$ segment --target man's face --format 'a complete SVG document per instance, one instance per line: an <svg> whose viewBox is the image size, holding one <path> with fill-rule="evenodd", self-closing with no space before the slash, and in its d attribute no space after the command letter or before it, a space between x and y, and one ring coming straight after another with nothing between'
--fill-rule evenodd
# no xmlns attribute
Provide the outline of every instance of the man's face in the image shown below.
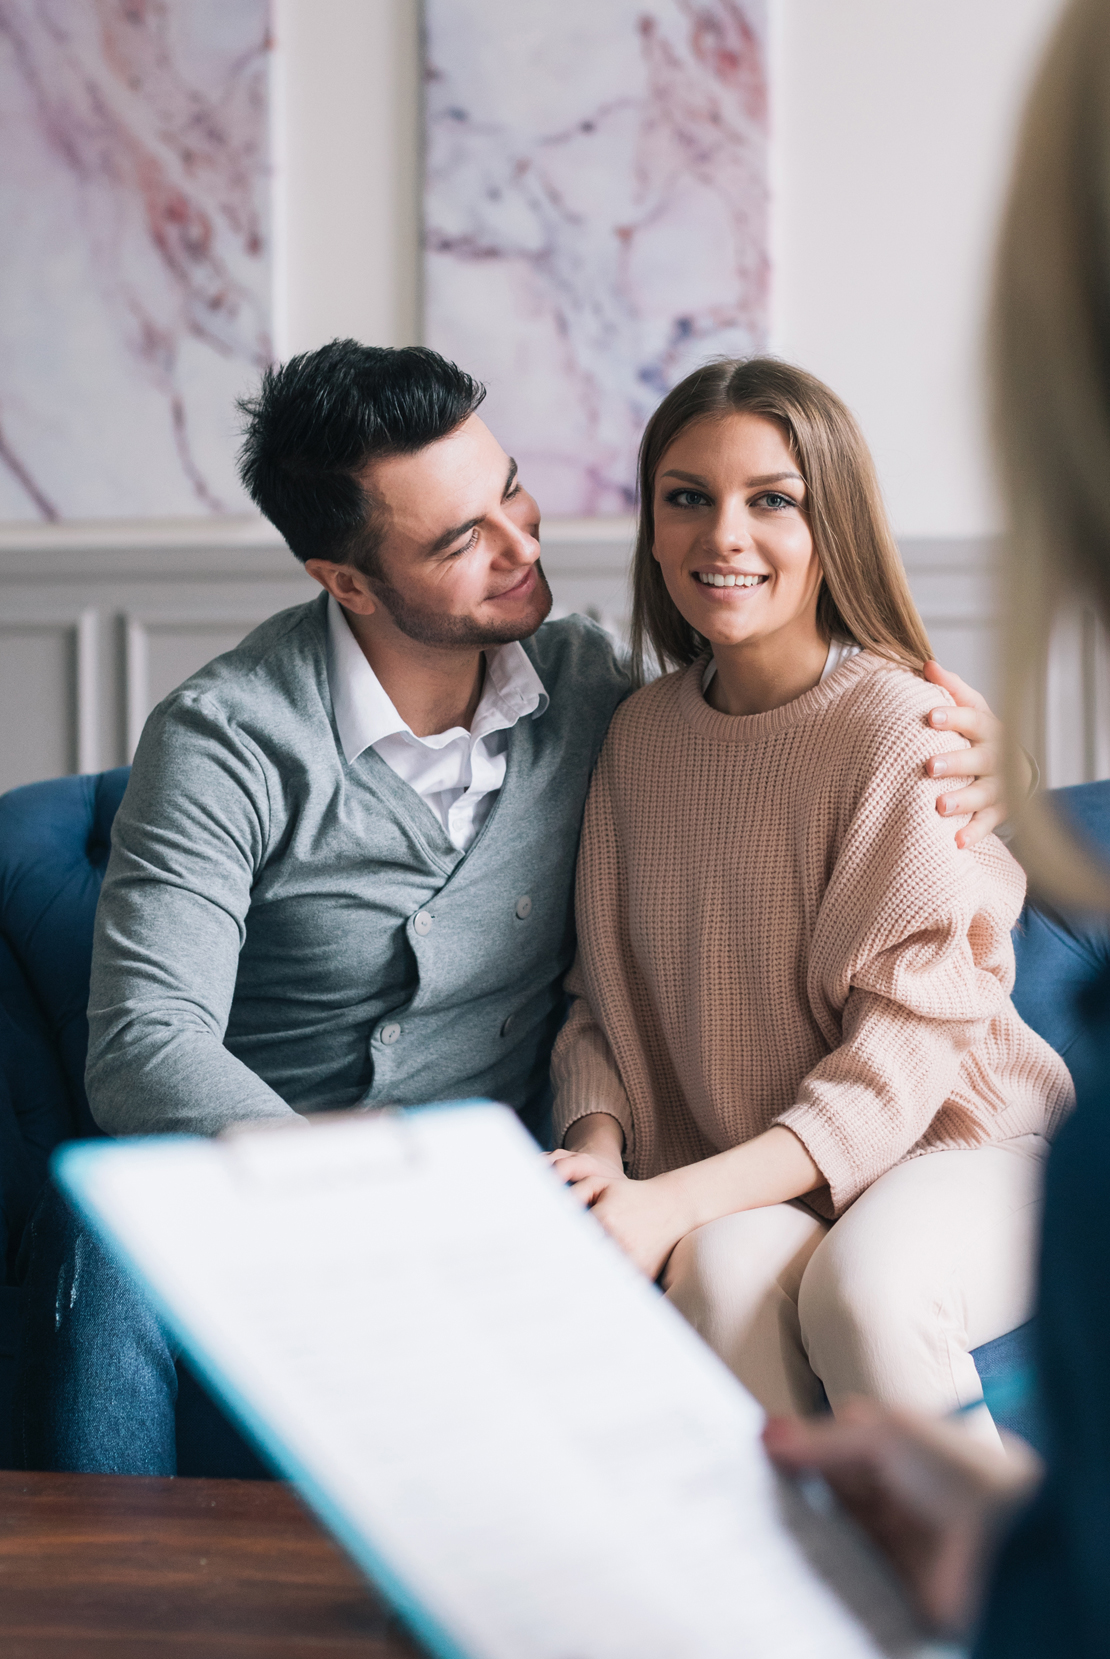
<svg viewBox="0 0 1110 1659"><path fill-rule="evenodd" d="M517 481L516 466L475 414L453 433L413 454L378 459L366 467L361 479L385 526L379 553L380 576L366 578L371 593L403 634L424 644L481 647L506 643L532 635L551 609L552 596L539 562L539 508Z"/></svg>

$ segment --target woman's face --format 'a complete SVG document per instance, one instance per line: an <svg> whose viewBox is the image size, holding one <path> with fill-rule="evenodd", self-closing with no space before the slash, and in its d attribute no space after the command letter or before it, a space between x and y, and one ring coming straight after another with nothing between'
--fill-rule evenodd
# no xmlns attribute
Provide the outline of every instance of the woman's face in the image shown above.
<svg viewBox="0 0 1110 1659"><path fill-rule="evenodd" d="M773 421L752 414L738 413L697 421L685 429L665 452L654 480L655 555L668 591L683 617L715 646L741 645L787 631L816 631L816 606L822 576L805 511L805 486L781 429Z"/></svg>

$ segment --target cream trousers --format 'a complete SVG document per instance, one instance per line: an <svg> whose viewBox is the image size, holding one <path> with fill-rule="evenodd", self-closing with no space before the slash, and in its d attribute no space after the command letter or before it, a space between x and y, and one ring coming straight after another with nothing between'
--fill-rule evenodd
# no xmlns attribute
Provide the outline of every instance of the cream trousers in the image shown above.
<svg viewBox="0 0 1110 1659"><path fill-rule="evenodd" d="M972 1350L1025 1322L1032 1312L1046 1141L1027 1136L981 1148L926 1154L894 1168L876 1181L834 1225L821 1220L799 1203L779 1204L723 1217L683 1237L670 1258L663 1281L666 1296L769 1412L808 1414L820 1409L822 1383L833 1410L853 1394L938 1415L982 1397ZM964 1419L970 1432L997 1443L997 1433L985 1407Z"/></svg>

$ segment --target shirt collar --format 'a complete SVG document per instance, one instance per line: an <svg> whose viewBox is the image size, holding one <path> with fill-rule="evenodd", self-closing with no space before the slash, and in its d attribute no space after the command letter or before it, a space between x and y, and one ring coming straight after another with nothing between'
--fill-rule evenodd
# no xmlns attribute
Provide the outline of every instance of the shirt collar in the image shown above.
<svg viewBox="0 0 1110 1659"><path fill-rule="evenodd" d="M862 648L855 642L832 639L819 683L822 683L846 661L855 655L860 653ZM703 674L701 685L702 693L706 692L717 672L717 665L712 655Z"/></svg>
<svg viewBox="0 0 1110 1659"><path fill-rule="evenodd" d="M338 602L329 594L327 609L328 626L327 673L337 730L347 764L351 764L367 748L389 736L400 734L433 747L442 747L444 740L455 734L437 734L427 739L417 738L399 714L360 647ZM513 724L524 715L541 716L549 704L548 694L521 643L515 642L487 650L485 683L469 734L472 739Z"/></svg>

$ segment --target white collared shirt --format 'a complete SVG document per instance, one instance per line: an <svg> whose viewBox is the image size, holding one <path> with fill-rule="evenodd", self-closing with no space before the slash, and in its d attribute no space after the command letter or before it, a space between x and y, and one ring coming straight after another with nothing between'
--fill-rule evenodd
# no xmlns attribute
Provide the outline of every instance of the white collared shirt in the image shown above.
<svg viewBox="0 0 1110 1659"><path fill-rule="evenodd" d="M468 731L460 726L422 738L415 735L397 711L368 662L335 598L328 596L328 680L339 738L349 765L369 746L429 804L455 846L465 852L473 843L492 808L505 777L509 730L525 715L541 716L549 704L548 694L520 642L488 649L482 694Z"/></svg>
<svg viewBox="0 0 1110 1659"><path fill-rule="evenodd" d="M822 683L844 663L859 653L862 648L855 642L835 640L830 641L829 651L818 683ZM703 675L701 688L704 695L717 671L717 665L712 657Z"/></svg>

